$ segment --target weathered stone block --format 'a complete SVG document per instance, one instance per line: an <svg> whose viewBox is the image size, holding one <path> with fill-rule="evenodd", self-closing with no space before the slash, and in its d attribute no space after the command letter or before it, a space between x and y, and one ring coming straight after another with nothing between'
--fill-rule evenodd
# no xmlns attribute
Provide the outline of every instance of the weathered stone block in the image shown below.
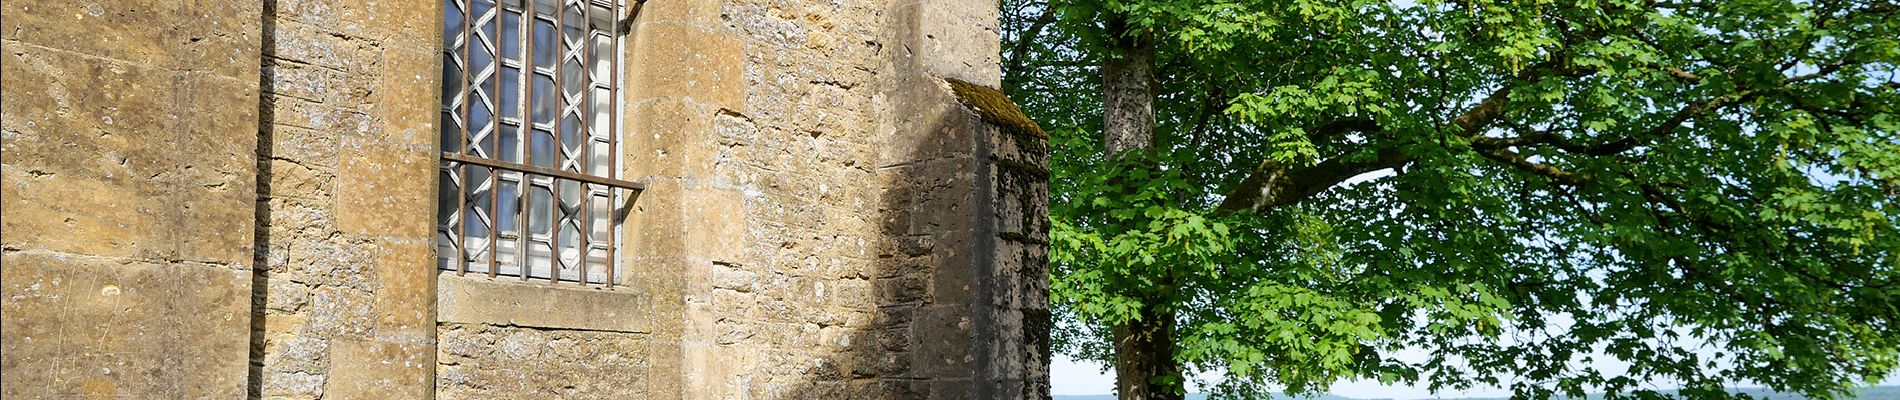
<svg viewBox="0 0 1900 400"><path fill-rule="evenodd" d="M716 108L676 99L653 99L628 106L628 114L623 123L627 130L623 137L627 151L624 158L628 164L626 175L636 177L668 176L703 180L711 177L716 163L716 146L711 135Z"/></svg>
<svg viewBox="0 0 1900 400"><path fill-rule="evenodd" d="M338 340L331 356L332 366L324 382L323 394L337 398L386 399L424 399L432 396L434 364L433 343L392 343L379 341Z"/></svg>
<svg viewBox="0 0 1900 400"><path fill-rule="evenodd" d="M702 188L685 193L687 203L691 208L686 210L688 217L685 223L692 228L687 231L686 250L689 255L717 261L742 263L746 261L746 245L752 240L747 217L747 203L743 194L735 190Z"/></svg>
<svg viewBox="0 0 1900 400"><path fill-rule="evenodd" d="M981 356L973 352L973 341L979 339L974 333L973 311L968 304L953 304L919 308L917 319L913 326L915 343L913 348L917 355L917 373L921 376L943 379L966 379L975 376L975 357Z"/></svg>
<svg viewBox="0 0 1900 400"><path fill-rule="evenodd" d="M628 38L630 50L625 59L640 60L639 67L629 69L628 89L637 101L653 98L677 98L721 108L744 112L746 104L746 86L741 73L745 48L743 43L724 33L677 24L645 24L639 26Z"/></svg>
<svg viewBox="0 0 1900 400"><path fill-rule="evenodd" d="M382 72L373 77L378 82L370 100L375 107L372 112L382 129L371 136L391 144L417 151L430 152L439 150L439 111L442 106L440 74L431 72L442 69L440 53L438 49L417 50L396 48L383 50ZM437 4L441 2L398 2L396 3Z"/></svg>
<svg viewBox="0 0 1900 400"><path fill-rule="evenodd" d="M374 139L346 139L341 156L337 179L336 212L339 230L343 233L368 237L394 237L414 240L433 237L435 225L433 210L437 194L436 183L439 155Z"/></svg>
<svg viewBox="0 0 1900 400"><path fill-rule="evenodd" d="M9 252L0 257L6 268L0 269L0 303L0 361L10 373L0 376L0 393L9 398L112 395L138 397L241 398L247 365L249 273L200 263L151 263L37 252ZM17 375L13 371L36 371Z"/></svg>
<svg viewBox="0 0 1900 400"><path fill-rule="evenodd" d="M641 3L638 22L634 31L641 31L645 25L662 24L679 24L704 29L715 28L721 16L719 2L703 1L677 1L673 2L651 2Z"/></svg>
<svg viewBox="0 0 1900 400"><path fill-rule="evenodd" d="M1 8L6 16L3 38L139 65L178 70L208 71L217 75L256 82L259 59L257 55L261 6L257 3L236 3L210 7L187 0L159 0L120 2L96 1L23 1L9 1Z"/></svg>
<svg viewBox="0 0 1900 400"><path fill-rule="evenodd" d="M437 318L439 322L458 324L481 324L630 333L648 333L653 322L644 318L650 300L647 295L630 291L624 288L611 290L546 284L542 282L519 282L517 278L458 277L451 273L443 273L436 279L439 286Z"/></svg>
<svg viewBox="0 0 1900 400"><path fill-rule="evenodd" d="M646 353L651 349L644 336L607 332L520 329L483 325L444 324L440 334L445 346L440 348L441 376L435 383L435 397L439 399L478 399L550 396L564 398L648 398Z"/></svg>
<svg viewBox="0 0 1900 400"><path fill-rule="evenodd" d="M369 49L359 47L370 46L366 38L333 32L318 25L307 25L294 20L295 15L280 13L271 32L271 40L265 42L264 52L271 57L347 73L368 66L358 64L365 60ZM349 81L358 77L350 77L343 80Z"/></svg>
<svg viewBox="0 0 1900 400"><path fill-rule="evenodd" d="M250 234L177 235L177 230L230 233L250 231L255 166L249 155L255 148L255 84L203 74L165 71L86 58L75 54L34 46L23 46L4 55L0 82L10 88L45 87L51 101L25 98L30 91L7 90L0 109L8 136L0 148L6 161L4 173L6 197L13 206L2 211L10 245L86 254L180 259L239 264L250 259ZM195 106L217 107L212 111L192 111Z"/></svg>
<svg viewBox="0 0 1900 400"><path fill-rule="evenodd" d="M377 319L376 336L378 341L391 342L413 346L432 346L435 327L435 306L437 298L436 265L431 243L411 240L383 240L376 246L375 273L375 307ZM417 354L433 354L432 350ZM422 364L417 364L412 367L421 368Z"/></svg>

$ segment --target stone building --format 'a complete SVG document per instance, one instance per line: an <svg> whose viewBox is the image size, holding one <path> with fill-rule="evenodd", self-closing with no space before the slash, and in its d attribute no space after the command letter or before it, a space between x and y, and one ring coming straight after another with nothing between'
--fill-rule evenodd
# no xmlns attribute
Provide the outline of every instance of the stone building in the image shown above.
<svg viewBox="0 0 1900 400"><path fill-rule="evenodd" d="M1000 84L995 0L266 0L260 3L189 0L8 0L0 4L0 397L8 399L126 398L449 399L534 398L772 399L998 399L1047 397L1046 141L995 88Z"/></svg>

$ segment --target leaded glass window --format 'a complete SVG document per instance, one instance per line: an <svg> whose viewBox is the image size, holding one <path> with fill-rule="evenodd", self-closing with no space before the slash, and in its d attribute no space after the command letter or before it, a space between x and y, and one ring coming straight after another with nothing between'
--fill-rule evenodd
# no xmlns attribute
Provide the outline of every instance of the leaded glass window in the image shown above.
<svg viewBox="0 0 1900 400"><path fill-rule="evenodd" d="M621 12L618 2L604 0L445 0L440 184L437 245L440 268L462 274L472 273L585 284L616 284L617 205L641 185L618 179L618 128L616 122L619 40L614 17Z"/></svg>

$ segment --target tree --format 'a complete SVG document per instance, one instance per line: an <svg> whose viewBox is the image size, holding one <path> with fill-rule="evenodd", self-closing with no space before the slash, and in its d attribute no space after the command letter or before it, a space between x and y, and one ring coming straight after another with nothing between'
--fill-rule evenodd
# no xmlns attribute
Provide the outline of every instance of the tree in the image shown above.
<svg viewBox="0 0 1900 400"><path fill-rule="evenodd" d="M1246 398L1273 389L1310 394L1342 379L1364 378L1449 389L1498 384L1532 399L1602 390L1620 396L1656 397L1647 381L1674 382L1688 398L1726 398L1725 385L1758 384L1820 398L1845 397L1853 385L1881 380L1900 360L1900 102L1900 23L1895 2L1756 0L1698 2L1641 0L1404 2L1283 0L1010 0L1003 4L1005 88L1052 131L1052 298L1059 313L1058 344L1071 354L1115 363L1123 399L1179 399L1188 373L1218 371L1217 394ZM1631 363L1625 372L1596 370L1599 357ZM1401 357L1407 348L1426 350L1424 358Z"/></svg>

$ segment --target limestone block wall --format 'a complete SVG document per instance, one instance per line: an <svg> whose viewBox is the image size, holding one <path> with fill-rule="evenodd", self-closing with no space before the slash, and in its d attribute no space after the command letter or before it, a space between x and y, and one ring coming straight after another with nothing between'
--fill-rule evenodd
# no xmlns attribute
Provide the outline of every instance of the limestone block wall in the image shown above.
<svg viewBox="0 0 1900 400"><path fill-rule="evenodd" d="M257 152L257 270L250 305L250 381L252 395L272 399L367 398L417 399L430 397L435 363L435 263L433 249L437 130L440 18L439 2L421 1L266 0L262 2L261 102L251 107L261 111Z"/></svg>
<svg viewBox="0 0 1900 400"><path fill-rule="evenodd" d="M1046 290L1045 222L1005 228L1005 217L1042 218L1046 173L1018 174L1041 169L1043 147L1027 146L999 156L987 152L999 140L1027 135L999 127L956 99L946 78L993 87L998 81L995 1L864 1L804 2L734 0L694 2L647 2L632 27L628 57L635 61L629 87L627 174L650 184L638 201L628 232L639 241L627 261L654 289L653 316L679 324L655 324L656 345L653 369L677 368L680 376L656 378L654 393L693 399L708 398L1041 398L1047 396ZM1018 161L996 173L997 156Z"/></svg>
<svg viewBox="0 0 1900 400"><path fill-rule="evenodd" d="M632 266L653 271L646 279L673 283L658 308L677 322L660 334L676 338L673 360L677 387L667 398L848 398L825 390L865 389L877 384L879 358L853 350L875 342L870 334L876 315L872 264L878 239L875 167L877 118L884 110L876 100L881 5L874 2L707 1L648 3L634 23L629 58L636 61L629 86L628 138L629 173L650 183L635 207L633 229L642 242Z"/></svg>
<svg viewBox="0 0 1900 400"><path fill-rule="evenodd" d="M0 396L9 399L64 398L236 398L245 394L253 229L258 87L260 6L240 3L206 7L194 0L99 1L19 0L0 3L0 145L0 372Z"/></svg>
<svg viewBox="0 0 1900 400"><path fill-rule="evenodd" d="M0 295L0 394L7 398L359 398L958 399L1047 398L1045 140L993 89L999 82L995 0L639 0L624 40L621 104L623 178L648 185L630 204L619 255L624 282L610 289L437 273L432 243L435 215L442 10L438 1L280 0L215 4L188 0L76 1L8 0L0 9Z"/></svg>

